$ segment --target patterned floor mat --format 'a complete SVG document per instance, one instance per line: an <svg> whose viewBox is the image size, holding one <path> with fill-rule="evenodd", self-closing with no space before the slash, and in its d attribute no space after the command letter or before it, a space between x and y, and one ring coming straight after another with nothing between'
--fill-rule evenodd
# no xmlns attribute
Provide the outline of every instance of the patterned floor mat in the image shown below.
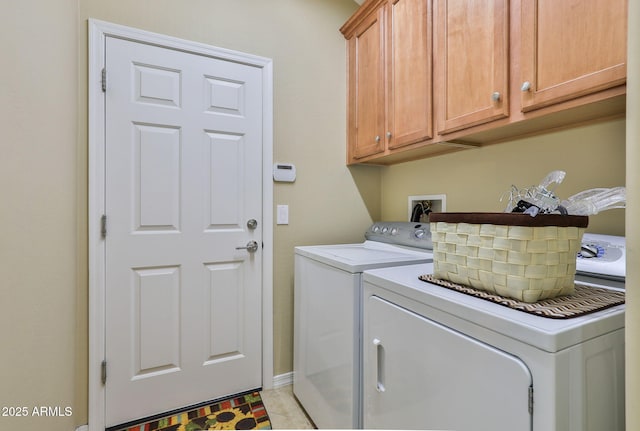
<svg viewBox="0 0 640 431"><path fill-rule="evenodd" d="M216 430L260 430L271 429L271 423L258 391L248 394L236 396L197 408L193 408L164 417L132 425L128 425L123 428L115 428L111 431L193 431Z"/></svg>

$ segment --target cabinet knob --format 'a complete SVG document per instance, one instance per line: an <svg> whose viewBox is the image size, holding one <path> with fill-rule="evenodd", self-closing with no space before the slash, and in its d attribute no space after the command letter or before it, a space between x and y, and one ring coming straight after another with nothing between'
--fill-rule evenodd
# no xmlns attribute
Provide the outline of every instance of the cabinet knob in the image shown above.
<svg viewBox="0 0 640 431"><path fill-rule="evenodd" d="M390 139L392 136L392 134L389 130L386 134L387 139Z"/></svg>
<svg viewBox="0 0 640 431"><path fill-rule="evenodd" d="M380 136L378 135L376 135L375 140L376 143L379 143L380 141Z"/></svg>
<svg viewBox="0 0 640 431"><path fill-rule="evenodd" d="M491 98L492 96L492 100L496 102L500 101L501 97L501 93L499 92L493 92Z"/></svg>
<svg viewBox="0 0 640 431"><path fill-rule="evenodd" d="M529 91L531 88L531 83L528 81L526 81L522 84L521 89L524 93L525 92Z"/></svg>

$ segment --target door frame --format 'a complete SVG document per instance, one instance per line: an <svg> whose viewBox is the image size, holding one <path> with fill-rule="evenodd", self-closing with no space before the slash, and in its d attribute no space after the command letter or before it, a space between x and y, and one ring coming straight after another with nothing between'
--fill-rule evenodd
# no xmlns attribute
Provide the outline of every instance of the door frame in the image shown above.
<svg viewBox="0 0 640 431"><path fill-rule="evenodd" d="M262 388L268 389L273 387L273 185L272 180L273 148L273 67L271 59L221 48L89 18L88 117L88 228L89 274L88 327L89 345L88 388L88 418L90 431L103 431L105 427L105 387L102 383L102 362L105 358L106 326L105 303L106 294L105 273L105 242L101 235L101 218L105 211L105 94L102 90L102 71L104 67L106 37L113 37L241 63L261 68L263 89L262 109L263 121L262 138L263 142L262 211L263 234L262 267Z"/></svg>

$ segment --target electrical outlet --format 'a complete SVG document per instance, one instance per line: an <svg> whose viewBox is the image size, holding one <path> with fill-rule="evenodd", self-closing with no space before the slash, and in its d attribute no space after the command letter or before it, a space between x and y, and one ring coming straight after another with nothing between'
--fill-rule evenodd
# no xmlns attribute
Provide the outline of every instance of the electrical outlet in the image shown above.
<svg viewBox="0 0 640 431"><path fill-rule="evenodd" d="M446 195L442 194L437 195L426 195L408 196L408 221L414 221L413 218L419 218L419 221L423 222L427 221L426 213L431 212L446 212Z"/></svg>

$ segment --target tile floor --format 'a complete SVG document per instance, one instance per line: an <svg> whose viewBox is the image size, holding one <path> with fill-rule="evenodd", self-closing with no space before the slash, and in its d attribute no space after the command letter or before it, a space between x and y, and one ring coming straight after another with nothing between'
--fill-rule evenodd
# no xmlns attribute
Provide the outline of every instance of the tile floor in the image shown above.
<svg viewBox="0 0 640 431"><path fill-rule="evenodd" d="M271 421L272 429L315 429L314 425L308 418L293 394L293 385L289 385L279 388L262 391L261 396Z"/></svg>

